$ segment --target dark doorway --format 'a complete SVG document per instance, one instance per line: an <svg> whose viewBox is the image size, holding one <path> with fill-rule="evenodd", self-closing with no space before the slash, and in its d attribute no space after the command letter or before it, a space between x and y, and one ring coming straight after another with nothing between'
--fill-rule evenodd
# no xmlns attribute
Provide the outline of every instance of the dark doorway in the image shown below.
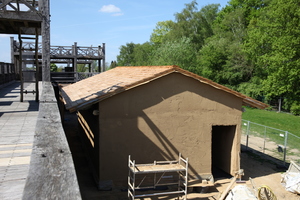
<svg viewBox="0 0 300 200"><path fill-rule="evenodd" d="M234 138L236 131L236 125L231 125L233 126L212 126L212 170L214 178L223 177L231 177L230 173L231 165L231 161L232 147Z"/></svg>

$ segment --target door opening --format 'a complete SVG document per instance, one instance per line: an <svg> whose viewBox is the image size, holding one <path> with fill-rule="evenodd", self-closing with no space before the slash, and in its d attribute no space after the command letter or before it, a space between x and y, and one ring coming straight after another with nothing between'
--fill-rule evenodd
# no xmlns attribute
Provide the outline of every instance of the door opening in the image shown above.
<svg viewBox="0 0 300 200"><path fill-rule="evenodd" d="M230 126L212 126L212 171L214 178L223 177L231 177L230 173L231 169L232 155L231 157L232 151L232 147L234 138L236 131L236 125L232 125Z"/></svg>

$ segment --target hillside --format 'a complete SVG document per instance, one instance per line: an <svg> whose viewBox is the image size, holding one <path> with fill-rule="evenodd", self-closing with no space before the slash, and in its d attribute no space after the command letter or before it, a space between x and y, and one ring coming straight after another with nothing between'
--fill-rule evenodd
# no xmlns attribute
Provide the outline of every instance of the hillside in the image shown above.
<svg viewBox="0 0 300 200"><path fill-rule="evenodd" d="M267 126L282 130L287 131L295 135L300 136L300 117L287 113L280 113L273 111L262 110L246 107L245 108L245 113L244 111L242 117L245 121L246 120Z"/></svg>

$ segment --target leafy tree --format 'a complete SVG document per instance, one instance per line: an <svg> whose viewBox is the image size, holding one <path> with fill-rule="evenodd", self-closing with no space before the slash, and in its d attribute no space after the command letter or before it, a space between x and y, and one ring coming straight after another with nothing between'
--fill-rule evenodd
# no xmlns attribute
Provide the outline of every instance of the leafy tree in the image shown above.
<svg viewBox="0 0 300 200"><path fill-rule="evenodd" d="M64 67L63 66L59 66L57 70L57 72L62 72Z"/></svg>
<svg viewBox="0 0 300 200"><path fill-rule="evenodd" d="M238 91L246 95L264 102L265 100L264 92L262 88L262 80L260 77L254 76L249 80L250 81L240 83L237 88Z"/></svg>
<svg viewBox="0 0 300 200"><path fill-rule="evenodd" d="M174 26L174 22L172 20L168 20L166 21L162 21L157 23L155 28L152 33L150 37L150 41L155 44L160 44L164 42L167 34L171 31L173 26Z"/></svg>
<svg viewBox="0 0 300 200"><path fill-rule="evenodd" d="M196 52L194 48L190 38L186 38L184 37L180 39L181 40L170 42L166 42L157 49L154 51L152 59L151 65L177 65L183 68L192 72L197 73L199 74L199 70L195 64L196 62Z"/></svg>
<svg viewBox="0 0 300 200"><path fill-rule="evenodd" d="M271 4L262 11L264 11L256 21L253 21L249 30L249 38L247 44L249 54L253 59L258 68L262 71L261 76L263 80L262 84L267 97L272 98L281 96L285 97L290 106L294 100L295 101L299 102L300 86L299 82L300 68L300 40L299 36L300 32L300 12L299 1L295 0L275 0L270 3Z"/></svg>
<svg viewBox="0 0 300 200"><path fill-rule="evenodd" d="M227 29L228 27L224 26L226 25L224 24L221 25L222 20L230 13L235 12L237 11L242 13L245 20L244 22L245 28L246 26L247 28L251 21L255 21L257 17L259 17L261 13L261 10L267 6L271 0L230 0L227 5L223 8L221 12L218 13L218 17L216 19L216 23L220 25L223 29Z"/></svg>
<svg viewBox="0 0 300 200"><path fill-rule="evenodd" d="M222 76L223 66L226 65L226 61L228 58L228 54L227 56L226 48L228 43L225 38L221 39L214 37L212 37L210 41L208 41L206 45L205 44L199 52L198 59L198 63L201 67L201 75L212 80L221 84L222 84L223 80Z"/></svg>
<svg viewBox="0 0 300 200"><path fill-rule="evenodd" d="M175 13L175 22L166 36L168 41L173 41L178 40L183 37L190 38L192 43L195 45L196 49L201 48L204 43L205 39L213 35L212 24L217 15L219 8L220 4L211 4L204 7L199 10L198 11L197 2L194 0L189 4L186 4L186 6L181 13Z"/></svg>
<svg viewBox="0 0 300 200"><path fill-rule="evenodd" d="M89 67L90 67L89 71L92 72L99 72L99 63L97 63L102 61L93 60L93 61ZM108 65L106 62L104 67L108 66ZM102 70L101 68L100 71ZM104 70L105 72L105 69Z"/></svg>
<svg viewBox="0 0 300 200"><path fill-rule="evenodd" d="M245 53L243 43L246 33L244 14L241 8L233 9L228 9L232 7L227 7L220 12L221 18L219 15L218 18L217 23L214 24L214 35L210 37L205 39L205 44L200 50L198 56L198 63L202 68L201 74L206 77L214 81L232 88L237 89L239 84L245 82L249 81L252 76L253 66L248 60L247 54Z"/></svg>
<svg viewBox="0 0 300 200"><path fill-rule="evenodd" d="M148 42L143 43L145 44L136 44L133 51L133 61L134 59L133 65L138 66L145 66L150 64L151 62L152 57L152 53L154 49L154 45L150 45L152 44Z"/></svg>
<svg viewBox="0 0 300 200"><path fill-rule="evenodd" d="M109 68L111 69L117 67L117 62L115 61L111 61L110 67Z"/></svg>
<svg viewBox="0 0 300 200"><path fill-rule="evenodd" d="M134 65L134 57L133 52L136 45L136 44L132 43L126 43L126 45L122 45L120 48L120 53L117 57L117 62L119 65L120 66L130 66Z"/></svg>
<svg viewBox="0 0 300 200"><path fill-rule="evenodd" d="M50 71L53 72L57 72L58 68L56 64L52 63L50 65Z"/></svg>
<svg viewBox="0 0 300 200"><path fill-rule="evenodd" d="M77 64L77 72L84 72L88 71L88 66L87 68L85 64Z"/></svg>

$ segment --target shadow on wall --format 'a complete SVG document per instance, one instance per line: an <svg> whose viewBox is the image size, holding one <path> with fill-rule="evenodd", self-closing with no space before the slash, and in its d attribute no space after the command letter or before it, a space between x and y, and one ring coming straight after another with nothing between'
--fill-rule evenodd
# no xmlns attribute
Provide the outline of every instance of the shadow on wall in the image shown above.
<svg viewBox="0 0 300 200"><path fill-rule="evenodd" d="M159 152L160 154L161 160L169 160L169 161L178 159L178 157L175 157L174 154L176 155L180 155L178 154L181 153L172 143L166 136L155 124L144 112L142 116L141 116L147 124L158 141L163 148L159 148L158 145L154 144L152 141L148 141L150 142L157 147L157 150L153 151L154 152ZM197 172L190 164L189 167L189 172L190 170L193 174L197 174ZM156 154L152 157L157 157L157 154ZM188 177L191 178L193 177Z"/></svg>
<svg viewBox="0 0 300 200"><path fill-rule="evenodd" d="M225 119L230 125L239 123L233 120L240 119L235 116L241 109L242 100L229 93L219 90L188 77L174 73L143 85L121 93L100 102L100 136L99 140L100 144L100 171L103 172L100 176L101 180L118 179L124 177L123 182L127 178L128 168L127 170L128 155L138 163L153 163L154 160L174 160L178 159L178 154L182 153L183 157L194 157L190 161L189 170L190 174L199 174L200 168L209 173L211 164L206 162L211 162L211 124L219 124ZM217 110L217 104L221 105L232 113L226 116L223 112ZM198 128L200 122L204 127ZM190 155L186 155L188 151ZM231 120L232 115L233 123Z"/></svg>

